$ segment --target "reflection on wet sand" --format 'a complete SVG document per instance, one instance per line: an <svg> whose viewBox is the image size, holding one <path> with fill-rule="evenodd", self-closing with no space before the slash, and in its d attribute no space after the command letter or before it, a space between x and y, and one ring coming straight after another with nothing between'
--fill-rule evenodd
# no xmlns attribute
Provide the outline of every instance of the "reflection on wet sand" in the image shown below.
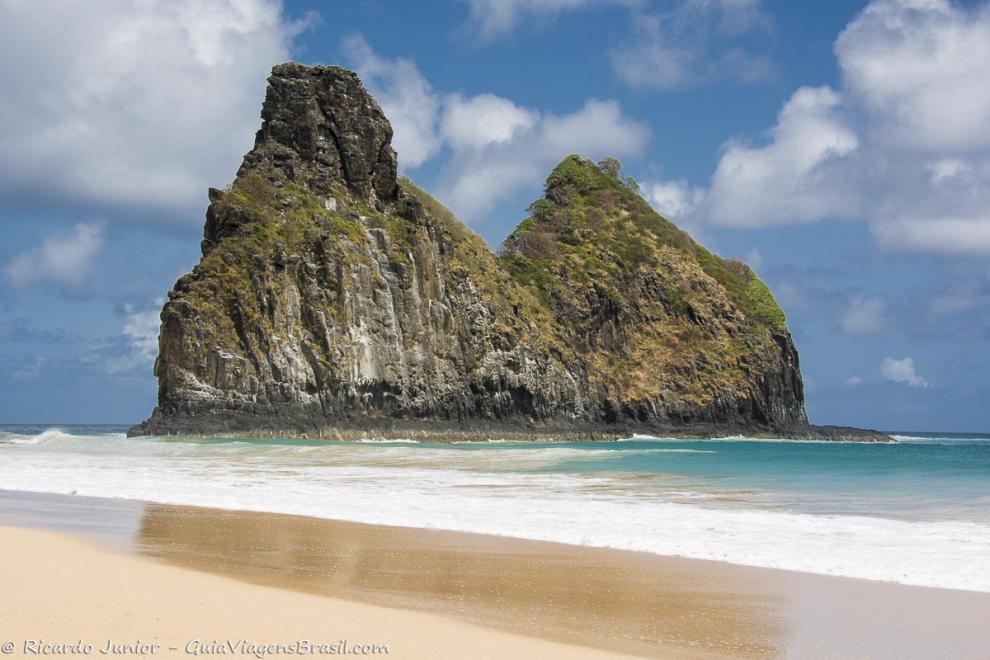
<svg viewBox="0 0 990 660"><path fill-rule="evenodd" d="M635 553L431 530L375 526L274 514L165 506L148 504L135 541L140 552L182 567L223 574L254 583L399 607L430 610L460 617L469 621L555 639L645 655L663 656L678 648L699 654L759 657L780 654L785 633L779 611L785 603L769 572L756 576L711 562L699 562Z"/></svg>
<svg viewBox="0 0 990 660"><path fill-rule="evenodd" d="M529 635L642 655L666 657L785 657L844 658L880 657L987 658L989 593L925 588L644 554L440 531L374 526L290 516L149 504L142 502L0 490L0 524L48 529L82 535L120 553L136 552L179 566L265 585L413 610L426 610ZM304 613L274 610L272 616L296 620Z"/></svg>

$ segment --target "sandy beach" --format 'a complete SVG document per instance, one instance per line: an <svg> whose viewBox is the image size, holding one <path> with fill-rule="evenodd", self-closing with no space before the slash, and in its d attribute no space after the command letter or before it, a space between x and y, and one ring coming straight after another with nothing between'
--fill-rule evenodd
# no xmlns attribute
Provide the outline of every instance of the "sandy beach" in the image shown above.
<svg viewBox="0 0 990 660"><path fill-rule="evenodd" d="M0 635L23 654L25 640L92 643L94 655L110 641L159 643L155 656L187 657L202 643L286 644L299 639L318 644L386 644L391 657L606 657L620 655L655 657L984 657L986 646L985 618L990 609L990 594L912 587L627 552L440 531L367 525L294 516L7 492L2 495L0 582Z"/></svg>
<svg viewBox="0 0 990 660"><path fill-rule="evenodd" d="M344 648L340 655L355 653L410 658L461 657L510 657L530 654L558 658L609 657L616 655L487 629L427 613L400 610L252 585L125 556L114 555L80 540L34 530L2 528L0 542L4 558L0 574L4 587L0 605L4 643L14 643L13 655L133 655L169 657L222 654L229 643L242 650L237 655L254 656L266 647L306 640L316 649Z"/></svg>

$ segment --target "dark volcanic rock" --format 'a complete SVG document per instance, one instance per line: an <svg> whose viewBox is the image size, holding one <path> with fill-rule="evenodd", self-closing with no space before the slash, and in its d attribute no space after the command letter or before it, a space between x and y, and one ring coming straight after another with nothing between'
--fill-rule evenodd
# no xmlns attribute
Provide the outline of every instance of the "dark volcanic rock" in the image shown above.
<svg viewBox="0 0 990 660"><path fill-rule="evenodd" d="M614 437L634 432L680 435L748 435L880 439L855 430L819 430L807 424L798 357L781 312L766 287L743 263L722 261L658 215L612 171L576 157L566 158L547 180L547 195L507 240L500 257L433 199L397 175L391 125L354 74L338 67L308 67L290 62L273 68L256 140L228 191L211 190L200 264L176 283L163 309L158 361L159 403L149 420L131 430L131 435L245 433L353 437L365 435L447 437Z"/></svg>
<svg viewBox="0 0 990 660"><path fill-rule="evenodd" d="M314 193L330 193L329 183L344 182L351 193L370 201L380 208L394 201L398 195L396 155L390 144L393 133L390 123L354 73L338 67L308 67L293 62L274 67L262 110L263 124L256 137L255 148L246 156L238 175L259 171L269 175L278 170L289 180L305 182Z"/></svg>

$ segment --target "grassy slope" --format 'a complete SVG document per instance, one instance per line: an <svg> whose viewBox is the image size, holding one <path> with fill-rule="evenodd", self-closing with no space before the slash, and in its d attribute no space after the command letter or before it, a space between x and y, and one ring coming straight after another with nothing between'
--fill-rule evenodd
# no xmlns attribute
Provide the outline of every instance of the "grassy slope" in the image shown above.
<svg viewBox="0 0 990 660"><path fill-rule="evenodd" d="M536 285L546 300L546 286L554 281L551 269L561 256L575 269L586 266L585 272L602 269L619 282L635 272L641 265L654 262L666 246L697 262L704 272L718 282L738 308L753 322L773 327L781 331L787 330L784 314L767 286L741 261L723 259L713 254L672 223L661 216L642 198L617 177L604 172L594 163L573 155L563 160L547 178L547 196L530 205L531 215L518 226L507 240L508 249L503 259L515 279L527 285ZM513 244L524 243L535 237L537 241L557 243L553 251L535 258L527 255L527 250L512 250Z"/></svg>
<svg viewBox="0 0 990 660"><path fill-rule="evenodd" d="M558 164L547 180L545 197L531 204L531 213L504 242L501 259L515 281L530 288L559 318L591 369L589 378L621 403L630 404L659 397L668 401L705 406L720 397L747 397L753 385L753 370L775 369L778 352L769 330L787 333L784 315L767 287L743 262L720 259L660 215L618 177L575 155Z"/></svg>

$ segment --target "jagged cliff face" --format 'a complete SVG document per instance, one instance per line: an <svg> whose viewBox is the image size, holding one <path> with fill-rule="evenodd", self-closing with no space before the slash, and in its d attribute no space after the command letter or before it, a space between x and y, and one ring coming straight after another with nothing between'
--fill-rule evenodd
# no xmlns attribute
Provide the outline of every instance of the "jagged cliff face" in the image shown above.
<svg viewBox="0 0 990 660"><path fill-rule="evenodd" d="M397 175L390 123L354 74L339 68L283 64L274 68L262 113L263 125L227 191L211 190L201 263L176 283L163 310L158 361L159 405L132 434L254 432L333 436L426 434L471 437L605 436L633 431L744 432L779 433L804 429L806 421L797 355L780 311L767 289L746 266L718 259L658 215L613 173L574 156L564 160L547 181L547 195L507 240L500 258L437 202Z"/></svg>

